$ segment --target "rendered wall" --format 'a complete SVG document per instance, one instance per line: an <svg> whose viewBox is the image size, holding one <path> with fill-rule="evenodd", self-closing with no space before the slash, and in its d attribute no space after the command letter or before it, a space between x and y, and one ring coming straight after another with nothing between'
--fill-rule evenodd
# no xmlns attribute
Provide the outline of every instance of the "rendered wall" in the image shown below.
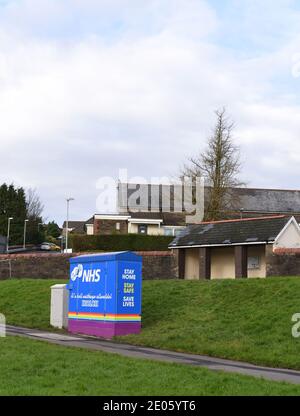
<svg viewBox="0 0 300 416"><path fill-rule="evenodd" d="M86 234L89 235L94 235L94 226L93 224L89 224L87 225L86 226Z"/></svg>
<svg viewBox="0 0 300 416"><path fill-rule="evenodd" d="M190 248L192 249L187 249L185 252L185 279L188 280L198 280L199 278L199 249L197 248L194 249Z"/></svg>
<svg viewBox="0 0 300 416"><path fill-rule="evenodd" d="M227 248L211 248L211 279L235 279L235 253L233 247L229 247ZM249 246L248 251L248 257L259 257L259 269L248 269L248 278L262 278L266 277L266 269L265 246ZM199 248L191 249L186 249L185 266L185 279L190 280L199 280Z"/></svg>
<svg viewBox="0 0 300 416"><path fill-rule="evenodd" d="M263 245L259 246L249 246L248 249L248 258L251 257L258 257L259 259L259 268L257 269L248 269L248 278L265 278L266 276L266 258L265 254L266 248L265 250L266 245Z"/></svg>
<svg viewBox="0 0 300 416"><path fill-rule="evenodd" d="M226 248L212 248L211 253L211 279L218 279L231 278L231 279L235 278L235 257L234 248L230 247Z"/></svg>
<svg viewBox="0 0 300 416"><path fill-rule="evenodd" d="M296 227L296 226L293 222L289 224L289 225L279 237L275 244L275 248L300 248L300 236L299 231Z"/></svg>
<svg viewBox="0 0 300 416"><path fill-rule="evenodd" d="M147 225L147 235L164 235L163 228L158 226L159 225L148 224L144 224ZM137 234L138 232L138 224L133 223L129 223L128 228L128 233L132 233Z"/></svg>

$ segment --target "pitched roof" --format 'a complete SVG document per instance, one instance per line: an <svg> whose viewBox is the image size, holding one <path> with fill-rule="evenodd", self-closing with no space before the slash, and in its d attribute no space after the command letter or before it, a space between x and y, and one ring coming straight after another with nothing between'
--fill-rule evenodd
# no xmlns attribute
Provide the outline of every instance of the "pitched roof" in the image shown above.
<svg viewBox="0 0 300 416"><path fill-rule="evenodd" d="M81 234L85 233L86 230L85 229L86 224L93 224L93 217L86 221L69 221L68 224L68 228L72 230L73 233L77 234ZM66 221L64 221L63 225L63 229L66 229Z"/></svg>
<svg viewBox="0 0 300 416"><path fill-rule="evenodd" d="M298 190L265 189L249 188L237 188L230 190L239 201L239 208L243 208L244 211L252 212L277 213L283 213L287 214L292 213L300 213L300 191Z"/></svg>
<svg viewBox="0 0 300 416"><path fill-rule="evenodd" d="M177 203L184 208L183 201L181 201L181 196L177 196L175 191L174 185L150 184L145 184L119 183L118 188L118 204L119 212L127 212L132 213L136 209L142 212L147 212L153 210L157 210L163 212L170 212L174 211L174 203L177 197ZM134 202L139 206L130 206ZM143 194L142 198L139 194ZM136 194L137 198L134 197Z"/></svg>
<svg viewBox="0 0 300 416"><path fill-rule="evenodd" d="M83 221L69 221L68 224L68 228L72 230L72 232L80 234L85 232L85 222ZM65 230L66 226L66 222L65 221L63 227Z"/></svg>
<svg viewBox="0 0 300 416"><path fill-rule="evenodd" d="M82 224L86 224L85 223L84 221L73 221L69 220L68 223L68 227L71 228L75 228L80 225ZM64 221L63 226L63 228L66 228L66 221Z"/></svg>
<svg viewBox="0 0 300 416"><path fill-rule="evenodd" d="M236 201L232 209L234 212L238 211L242 208L246 212L270 214L274 213L291 215L295 213L300 213L300 190L265 189L261 188L232 188L230 191L230 200ZM135 192L141 188L148 196L141 203L139 209L144 212L154 209L164 212L174 211L174 202L176 198L174 191L174 185L162 185L136 184L120 183L118 187L118 201L120 212L130 212L129 206L129 201ZM210 186L205 186L205 200L209 198ZM170 202L169 206L164 206L164 197L169 197ZM228 207L226 205L226 212Z"/></svg>
<svg viewBox="0 0 300 416"><path fill-rule="evenodd" d="M168 226L185 226L186 224L186 214L184 213L176 213L173 212L169 213L162 213L163 223L164 225Z"/></svg>
<svg viewBox="0 0 300 416"><path fill-rule="evenodd" d="M152 219L157 220L162 219L162 214L158 212L132 212L129 214L132 219Z"/></svg>
<svg viewBox="0 0 300 416"><path fill-rule="evenodd" d="M243 244L252 244L265 242L269 243L273 242L280 232L292 217L280 215L280 216L253 218L234 220L228 220L213 222L206 222L195 225L191 225L181 232L170 245L169 248L196 246L222 245Z"/></svg>

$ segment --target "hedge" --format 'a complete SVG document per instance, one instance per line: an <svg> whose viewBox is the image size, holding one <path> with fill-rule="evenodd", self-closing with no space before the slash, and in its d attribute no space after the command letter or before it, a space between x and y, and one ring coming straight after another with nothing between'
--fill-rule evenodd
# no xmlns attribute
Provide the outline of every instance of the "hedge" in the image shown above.
<svg viewBox="0 0 300 416"><path fill-rule="evenodd" d="M154 236L135 234L125 234L119 235L116 234L112 235L73 235L71 238L72 247L74 252L87 251L124 251L128 250L135 251L163 251L168 250L168 246L174 238L169 236Z"/></svg>

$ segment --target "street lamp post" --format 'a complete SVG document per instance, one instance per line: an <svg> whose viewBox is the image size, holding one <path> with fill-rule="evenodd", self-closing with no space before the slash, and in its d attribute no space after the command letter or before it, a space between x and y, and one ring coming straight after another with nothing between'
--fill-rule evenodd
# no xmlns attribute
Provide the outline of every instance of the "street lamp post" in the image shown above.
<svg viewBox="0 0 300 416"><path fill-rule="evenodd" d="M7 236L7 245L6 250L8 254L9 249L9 245L10 231L10 224L12 219L13 221L13 217L9 217L8 220Z"/></svg>
<svg viewBox="0 0 300 416"><path fill-rule="evenodd" d="M26 232L27 224L29 220L27 219L25 219L24 224L24 229L23 244L23 249L27 248L26 247Z"/></svg>
<svg viewBox="0 0 300 416"><path fill-rule="evenodd" d="M74 201L74 198L68 198L66 199L67 203L67 211L66 228L66 238L65 249L67 253L68 251L68 236L69 220L69 203L72 201Z"/></svg>
<svg viewBox="0 0 300 416"><path fill-rule="evenodd" d="M57 238L60 240L61 252L62 254L63 252L63 246L64 238L62 234L61 236Z"/></svg>

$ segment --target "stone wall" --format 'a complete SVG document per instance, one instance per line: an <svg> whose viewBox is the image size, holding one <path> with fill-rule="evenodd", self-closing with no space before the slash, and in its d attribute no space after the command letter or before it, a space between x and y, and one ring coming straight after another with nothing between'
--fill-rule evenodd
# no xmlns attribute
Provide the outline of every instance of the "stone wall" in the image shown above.
<svg viewBox="0 0 300 416"><path fill-rule="evenodd" d="M0 255L0 280L9 278L9 267L8 263L1 260L11 259L12 278L18 278L49 279L68 279L69 273L69 258L75 256L84 254L85 253L72 254L38 253L30 254ZM178 272L176 255L172 254L169 250L168 252L140 252L136 253L143 256L143 277L145 280L160 279L172 279L177 278Z"/></svg>
<svg viewBox="0 0 300 416"><path fill-rule="evenodd" d="M38 278L45 279L49 278L58 279L64 279L68 277L69 262L70 254L45 253L31 254L20 254L0 255L0 279L5 279L9 277L9 269L8 262L2 261L5 259L11 260L12 278Z"/></svg>
<svg viewBox="0 0 300 416"><path fill-rule="evenodd" d="M145 280L164 279L173 279L178 278L178 262L176 254L169 252L158 251L156 252L140 252L136 253L143 256L143 277Z"/></svg>
<svg viewBox="0 0 300 416"><path fill-rule="evenodd" d="M273 245L266 245L266 273L267 277L278 276L300 276L300 249L276 249L273 251Z"/></svg>

